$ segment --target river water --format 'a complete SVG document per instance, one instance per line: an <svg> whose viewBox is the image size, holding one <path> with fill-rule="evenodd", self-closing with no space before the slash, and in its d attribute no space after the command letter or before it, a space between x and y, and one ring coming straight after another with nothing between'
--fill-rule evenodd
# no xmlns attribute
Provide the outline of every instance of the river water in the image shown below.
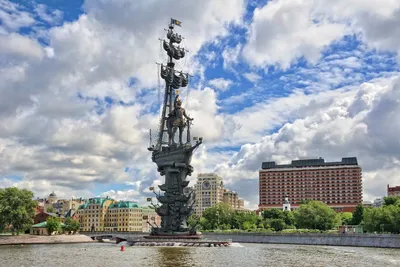
<svg viewBox="0 0 400 267"><path fill-rule="evenodd" d="M11 267L69 267L73 266L98 267L150 266L181 267L238 266L242 267L261 266L270 266L274 267L287 266L305 267L310 266L317 267L338 266L343 267L348 266L355 267L360 266L364 267L373 266L400 266L400 249L388 249L344 247L259 244L234 244L230 247L225 248L179 247L136 247L126 246L124 251L120 251L120 245L105 243L90 243L87 244L26 245L22 246L0 246L0 266Z"/></svg>

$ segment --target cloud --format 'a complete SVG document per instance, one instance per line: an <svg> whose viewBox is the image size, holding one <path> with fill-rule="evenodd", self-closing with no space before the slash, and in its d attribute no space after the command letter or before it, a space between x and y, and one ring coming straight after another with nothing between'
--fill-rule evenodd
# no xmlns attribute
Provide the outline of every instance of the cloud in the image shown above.
<svg viewBox="0 0 400 267"><path fill-rule="evenodd" d="M250 73L246 73L242 75L248 80L254 83L258 82L262 77L259 75L253 72L248 72Z"/></svg>
<svg viewBox="0 0 400 267"><path fill-rule="evenodd" d="M276 161L280 163L286 163L301 157L311 157L320 156L330 161L338 160L342 157L351 156L357 156L364 173L364 199L370 199L384 195L385 183L395 183L399 173L400 159L395 151L400 149L396 134L400 129L395 116L400 108L398 101L400 89L400 77L390 79L382 79L362 84L358 90L341 93L340 99L333 94L329 95L320 94L323 97L313 97L313 100L303 104L299 107L291 110L298 115L292 122L285 123L277 132L263 136L258 143L247 143L227 162L217 166L216 171L227 179L227 183L234 184L241 179L257 179L257 172L263 161ZM385 180L381 179L385 174Z"/></svg>
<svg viewBox="0 0 400 267"><path fill-rule="evenodd" d="M3 28L3 31L8 32L16 31L23 27L25 27L33 25L35 21L32 15L28 12L21 10L22 6L13 2L5 0L0 0L0 21L2 22L0 26L0 33Z"/></svg>
<svg viewBox="0 0 400 267"><path fill-rule="evenodd" d="M303 56L312 63L316 63L322 50L333 41L341 38L345 31L344 25L322 21L314 22L312 15L312 7L313 1L291 0L281 0L279 1L269 1L264 7L255 9L253 19L248 37L247 42L243 49L243 55L248 64L254 66L263 67L278 64L282 69L287 69L294 60Z"/></svg>
<svg viewBox="0 0 400 267"><path fill-rule="evenodd" d="M209 84L215 88L219 90L224 91L228 90L231 84L232 86L232 81L227 79L221 78L217 78L209 81Z"/></svg>
<svg viewBox="0 0 400 267"><path fill-rule="evenodd" d="M35 8L35 12L36 12L40 19L48 23L53 24L57 24L61 22L63 17L63 12L57 9L50 12L48 12L48 10L47 6L42 4L38 4Z"/></svg>

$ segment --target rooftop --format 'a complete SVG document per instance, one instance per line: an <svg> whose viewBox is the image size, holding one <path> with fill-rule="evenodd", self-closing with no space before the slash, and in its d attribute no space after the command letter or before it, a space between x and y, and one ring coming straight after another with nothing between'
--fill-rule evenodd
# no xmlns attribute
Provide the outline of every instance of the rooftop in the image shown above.
<svg viewBox="0 0 400 267"><path fill-rule="evenodd" d="M322 158L314 159L310 159L292 160L291 164L276 164L275 161L267 162L263 162L261 168L262 169L268 169L287 168L291 168L312 167L321 167L336 166L340 166L351 165L358 166L358 162L356 157L347 157L342 159L340 162L327 162Z"/></svg>
<svg viewBox="0 0 400 267"><path fill-rule="evenodd" d="M112 208L141 208L141 207L137 202L127 201L122 201L114 203L109 206L110 210Z"/></svg>

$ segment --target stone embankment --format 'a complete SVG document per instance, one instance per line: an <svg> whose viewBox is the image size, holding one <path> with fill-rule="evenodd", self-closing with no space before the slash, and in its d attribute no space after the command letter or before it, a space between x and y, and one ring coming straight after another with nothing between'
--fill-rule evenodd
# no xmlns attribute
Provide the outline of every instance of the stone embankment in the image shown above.
<svg viewBox="0 0 400 267"><path fill-rule="evenodd" d="M382 234L318 234L312 233L308 234L304 233L298 234L281 234L275 233L271 234L253 233L202 233L206 239L221 240L230 239L234 242L241 243L256 243L279 244L317 245L334 246L370 247L383 248L400 248L400 235Z"/></svg>
<svg viewBox="0 0 400 267"><path fill-rule="evenodd" d="M316 245L333 246L369 247L384 248L400 248L400 235L390 234L342 234L296 233L237 233L215 233L203 232L203 241L211 240L216 241L230 240L235 243L255 243L278 244ZM98 233L84 233L89 236L93 236L107 234L129 241L131 241L139 239L148 233L131 232L129 233L124 232L120 233L113 232L103 233L96 232Z"/></svg>
<svg viewBox="0 0 400 267"><path fill-rule="evenodd" d="M86 243L95 242L88 236L79 234L73 235L55 235L51 236L35 235L27 235L23 235L9 236L0 236L0 245L14 245L37 244L55 244L78 243Z"/></svg>

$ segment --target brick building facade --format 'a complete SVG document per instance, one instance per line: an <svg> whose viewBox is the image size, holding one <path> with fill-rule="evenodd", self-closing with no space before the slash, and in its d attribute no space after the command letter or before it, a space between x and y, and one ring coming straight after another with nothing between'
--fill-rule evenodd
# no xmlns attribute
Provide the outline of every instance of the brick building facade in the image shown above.
<svg viewBox="0 0 400 267"><path fill-rule="evenodd" d="M362 170L354 156L350 158L344 158L339 162L325 162L323 158L316 159L294 160L289 164L285 164L279 165L274 162L263 162L262 167L259 172L259 209L282 208L283 202L286 195L290 199L291 209L298 208L303 200L309 199L321 201L338 211L354 211L356 206L362 203Z"/></svg>

